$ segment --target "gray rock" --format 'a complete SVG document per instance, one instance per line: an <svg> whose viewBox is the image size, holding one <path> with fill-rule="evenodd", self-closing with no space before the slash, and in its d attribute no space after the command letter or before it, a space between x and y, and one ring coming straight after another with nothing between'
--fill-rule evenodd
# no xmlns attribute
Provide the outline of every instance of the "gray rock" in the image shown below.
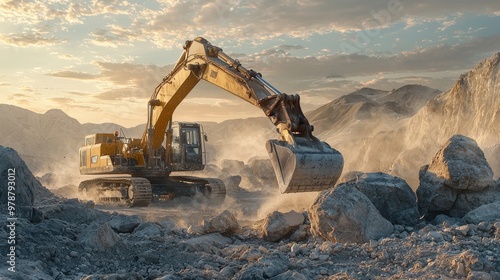
<svg viewBox="0 0 500 280"><path fill-rule="evenodd" d="M447 215L441 214L439 214L432 220L431 224L436 225L443 225L448 226L457 224L459 221L460 220L455 218Z"/></svg>
<svg viewBox="0 0 500 280"><path fill-rule="evenodd" d="M231 279L237 272L238 271L234 268L230 266L225 266L227 267L222 268L219 273L223 276L227 278L227 279Z"/></svg>
<svg viewBox="0 0 500 280"><path fill-rule="evenodd" d="M203 221L203 231L206 233L212 233L217 232L225 235L229 235L235 233L239 229L239 225L236 219L232 213L228 210L224 210L223 212L212 218Z"/></svg>
<svg viewBox="0 0 500 280"><path fill-rule="evenodd" d="M368 198L358 190L345 183L331 189L321 192L308 211L309 217L311 224L311 233L316 236L320 236L325 239L334 242L364 243L370 240L377 240L383 237L389 236L393 231L393 226L390 222L380 215L378 211Z"/></svg>
<svg viewBox="0 0 500 280"><path fill-rule="evenodd" d="M147 223L142 223L138 226L137 226L133 232L134 235L140 237L144 237L161 236L161 228L158 224L151 222L145 222Z"/></svg>
<svg viewBox="0 0 500 280"><path fill-rule="evenodd" d="M380 172L376 173L372 173L358 174L355 180L350 182L362 193L367 196L382 216L393 224L408 225L415 225L419 219L419 214L417 206L416 197L410 186L401 178Z"/></svg>
<svg viewBox="0 0 500 280"><path fill-rule="evenodd" d="M185 241L186 244L189 244L194 246L198 246L204 244L209 244L213 246L219 247L221 248L227 245L232 243L232 240L217 233L211 233L213 234L209 234L198 237L191 238Z"/></svg>
<svg viewBox="0 0 500 280"><path fill-rule="evenodd" d="M496 202L484 205L481 206L471 211L464 216L463 219L465 222L470 223L477 224L481 222L492 222L496 220L500 220L500 201L496 201Z"/></svg>
<svg viewBox="0 0 500 280"><path fill-rule="evenodd" d="M310 225L305 224L301 224L298 229L293 232L290 237L290 240L298 242L306 240L309 236L310 230Z"/></svg>
<svg viewBox="0 0 500 280"><path fill-rule="evenodd" d="M419 174L420 184L416 191L419 213L429 219L434 218L437 213L447 213L452 207L458 195L456 191L444 184L445 180L436 176L436 174L428 171L429 165L426 165L420 168Z"/></svg>
<svg viewBox="0 0 500 280"><path fill-rule="evenodd" d="M98 222L94 222L87 226L84 231L79 234L77 240L86 246L99 250L104 250L111 247L115 245L120 238L111 228L108 223L102 224Z"/></svg>
<svg viewBox="0 0 500 280"><path fill-rule="evenodd" d="M250 248L244 252L243 253L240 257L239 259L241 260L245 260L248 262L255 262L262 257L262 253L258 250L255 248Z"/></svg>
<svg viewBox="0 0 500 280"><path fill-rule="evenodd" d="M292 211L286 213L282 213L277 211L267 215L263 222L261 229L261 236L266 240L275 242L280 240L288 236L299 228L305 221L305 217L300 213L298 213L292 210Z"/></svg>
<svg viewBox="0 0 500 280"><path fill-rule="evenodd" d="M140 225L142 221L141 218L135 215L130 216L126 215L117 215L110 220L109 224L113 230L114 230L119 233L131 233Z"/></svg>
<svg viewBox="0 0 500 280"><path fill-rule="evenodd" d="M491 186L482 191L478 192L471 192L459 193L453 205L449 211L450 216L455 217L463 217L464 215L480 206L495 202L496 201L500 201L500 187L496 186Z"/></svg>
<svg viewBox="0 0 500 280"><path fill-rule="evenodd" d="M455 135L436 153L430 165L423 166L420 170L419 174L420 184L417 190L418 206L421 215L424 215L428 220L432 220L437 214L445 214L451 216L460 218L471 210L484 204L490 203L495 200L500 196L500 192L496 189L492 171L481 150L473 139L460 135Z"/></svg>
<svg viewBox="0 0 500 280"><path fill-rule="evenodd" d="M15 211L9 212L9 216L31 219L33 215L33 207L35 200L35 189L40 189L44 188L33 175L16 151L11 148L0 146L0 204L2 208L7 210L8 201L15 203Z"/></svg>
<svg viewBox="0 0 500 280"><path fill-rule="evenodd" d="M475 140L462 135L453 135L448 141L436 154L429 167L428 172L434 173L438 177L445 179L445 184L451 188L457 190L480 191L493 184L493 172L490 166L486 160L483 151L480 149Z"/></svg>
<svg viewBox="0 0 500 280"><path fill-rule="evenodd" d="M294 271L287 271L285 272L280 274L272 278L269 279L274 280L306 280L309 279L302 274L298 272Z"/></svg>
<svg viewBox="0 0 500 280"><path fill-rule="evenodd" d="M233 278L233 279L238 280L264 280L264 274L261 268L253 266L249 266L249 267L244 268L237 273Z"/></svg>
<svg viewBox="0 0 500 280"><path fill-rule="evenodd" d="M467 280L494 280L494 279L491 274L486 272L480 271L470 271L468 275L467 276Z"/></svg>
<svg viewBox="0 0 500 280"><path fill-rule="evenodd" d="M286 263L280 260L273 258L268 258L264 259L263 257L263 260L259 261L259 265L263 266L262 270L263 272L263 276L267 279L274 277L286 271L287 271L288 267Z"/></svg>

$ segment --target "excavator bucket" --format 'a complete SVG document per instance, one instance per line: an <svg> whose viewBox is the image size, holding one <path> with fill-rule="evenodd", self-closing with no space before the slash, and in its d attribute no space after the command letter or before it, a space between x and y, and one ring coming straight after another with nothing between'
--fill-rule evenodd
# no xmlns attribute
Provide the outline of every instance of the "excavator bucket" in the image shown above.
<svg viewBox="0 0 500 280"><path fill-rule="evenodd" d="M296 139L296 144L292 146L287 141L268 140L266 145L278 182L279 188L281 193L290 193L305 192L322 191L334 186L342 172L344 162L341 153L316 138L312 140L306 139Z"/></svg>

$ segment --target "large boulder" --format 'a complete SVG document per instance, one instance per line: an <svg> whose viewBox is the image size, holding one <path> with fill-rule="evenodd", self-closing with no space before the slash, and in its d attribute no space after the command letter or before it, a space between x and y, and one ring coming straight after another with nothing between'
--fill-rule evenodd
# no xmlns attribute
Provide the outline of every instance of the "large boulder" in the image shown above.
<svg viewBox="0 0 500 280"><path fill-rule="evenodd" d="M500 201L496 201L496 202L488 204L483 205L467 213L462 219L467 223L479 224L481 222L493 222L500 219Z"/></svg>
<svg viewBox="0 0 500 280"><path fill-rule="evenodd" d="M433 219L438 213L445 213L447 214L452 207L458 195L456 191L444 184L444 179L431 172L428 172L429 166L428 164L420 168L419 175L420 184L416 191L417 197L417 203L420 214L429 219Z"/></svg>
<svg viewBox="0 0 500 280"><path fill-rule="evenodd" d="M117 243L120 238L113 230L108 223L101 223L97 221L92 223L88 226L79 234L77 240L84 245L94 249L102 251L113 246Z"/></svg>
<svg viewBox="0 0 500 280"><path fill-rule="evenodd" d="M496 201L500 201L500 186L496 185L493 185L480 192L468 192L458 193L456 199L453 204L449 211L449 215L453 217L462 217L469 212L483 205L492 203Z"/></svg>
<svg viewBox="0 0 500 280"><path fill-rule="evenodd" d="M120 214L115 216L109 221L109 225L110 225L112 229L119 233L131 233L142 223L142 219L139 217L135 215L122 215Z"/></svg>
<svg viewBox="0 0 500 280"><path fill-rule="evenodd" d="M420 170L419 174L420 184L417 190L418 206L421 215L423 215L428 219L432 219L439 214L445 214L454 217L462 217L468 212L482 205L487 204L500 199L500 190L493 178L493 173L481 150L473 139L460 135L455 135L436 153L430 165L423 166Z"/></svg>
<svg viewBox="0 0 500 280"><path fill-rule="evenodd" d="M224 210L224 211L214 217L204 220L202 225L204 233L220 233L225 235L229 235L235 233L239 229L239 225L236 219L232 213L228 210Z"/></svg>
<svg viewBox="0 0 500 280"><path fill-rule="evenodd" d="M333 242L350 243L363 243L389 236L393 231L394 227L390 222L383 217L369 199L361 192L347 183L343 183L332 189L322 191L308 210L308 214L311 224L311 233L316 236L320 236L325 239Z"/></svg>
<svg viewBox="0 0 500 280"><path fill-rule="evenodd" d="M434 157L427 171L434 174L438 177L444 179L444 184L456 190L479 191L484 190L493 183L493 172L484 155L483 151L480 149L475 140L462 135L453 135L448 141L437 153Z"/></svg>
<svg viewBox="0 0 500 280"><path fill-rule="evenodd" d="M133 232L133 235L143 238L157 237L161 236L162 232L161 230L161 226L156 223L152 222L144 222L146 223L142 223L138 226L137 226Z"/></svg>
<svg viewBox="0 0 500 280"><path fill-rule="evenodd" d="M383 217L394 224L406 225L410 226L416 224L419 219L419 214L415 194L409 185L402 178L379 172L377 173L372 173L358 174L355 179L349 182L349 184L354 186L362 193L367 196Z"/></svg>
<svg viewBox="0 0 500 280"><path fill-rule="evenodd" d="M0 146L0 205L3 209L7 209L8 202L14 203L15 208L12 212L8 211L8 216L31 219L33 216L33 207L35 200L35 189L40 189L44 188L36 179L16 151L11 148Z"/></svg>
<svg viewBox="0 0 500 280"><path fill-rule="evenodd" d="M260 232L263 239L275 242L280 240L290 235L296 231L305 221L305 217L300 213L296 212L292 210L291 212L283 213L276 211L267 215L265 219L264 219L260 228Z"/></svg>

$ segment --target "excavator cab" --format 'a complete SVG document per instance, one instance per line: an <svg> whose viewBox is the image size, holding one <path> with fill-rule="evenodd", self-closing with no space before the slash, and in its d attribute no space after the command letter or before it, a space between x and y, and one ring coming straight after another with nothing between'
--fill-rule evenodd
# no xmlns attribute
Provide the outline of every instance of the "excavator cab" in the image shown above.
<svg viewBox="0 0 500 280"><path fill-rule="evenodd" d="M203 128L200 124L196 123L174 122L168 132L170 139L170 164L172 171L190 171L203 170L205 165L205 143L206 137L203 131Z"/></svg>

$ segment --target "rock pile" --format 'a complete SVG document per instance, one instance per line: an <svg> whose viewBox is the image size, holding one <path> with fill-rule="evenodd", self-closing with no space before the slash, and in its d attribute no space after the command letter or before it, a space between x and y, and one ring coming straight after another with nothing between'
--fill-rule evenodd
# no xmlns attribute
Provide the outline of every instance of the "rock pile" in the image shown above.
<svg viewBox="0 0 500 280"><path fill-rule="evenodd" d="M20 216L16 223L16 271L0 270L0 278L15 279L279 279L368 279L387 278L410 279L500 279L500 225L499 202L485 204L470 211L462 218L439 213L430 224L425 220L415 220L417 209L415 196L401 179L381 173L357 174L354 178L320 194L307 212L271 213L255 227L240 225L231 211L225 210L189 229L174 226L169 221L151 221L138 216L103 212L94 208L93 202L83 203L77 200L57 198L40 185L26 169L23 178L17 178L18 191L32 190L33 195L24 206L31 210L32 216ZM8 162L3 157L11 158L9 164L18 170L23 170L23 162L12 150L0 147L0 163ZM9 234L4 227L0 227L0 240L7 240ZM2 209L0 216L5 221L7 214ZM5 178L2 172L1 183L5 186ZM8 254L2 245L2 255Z"/></svg>
<svg viewBox="0 0 500 280"><path fill-rule="evenodd" d="M368 173L357 176L355 180L351 181L349 184L357 188L362 193L369 198L382 216L389 221L394 224L406 225L410 226L414 225L418 222L419 218L415 194L407 183L403 179L380 172L378 173Z"/></svg>
<svg viewBox="0 0 500 280"><path fill-rule="evenodd" d="M283 213L276 211L267 215L267 217L261 222L260 229L261 235L264 240L271 241L278 241L284 238L289 236L303 225L305 221L305 217L300 213L298 213L292 210L291 212Z"/></svg>
<svg viewBox="0 0 500 280"><path fill-rule="evenodd" d="M16 151L10 148L5 148L0 145L0 175L2 180L0 190L0 205L2 209L6 209L9 201L17 207L15 207L17 216L28 219L32 219L33 215L33 208L35 192L35 189L41 189L41 185L37 180L33 180L33 175L24 162L19 157Z"/></svg>
<svg viewBox="0 0 500 280"><path fill-rule="evenodd" d="M445 214L454 217L462 217L470 211L482 205L494 202L500 200L500 185L493 180L493 173L481 150L473 139L460 135L455 135L439 150L432 160L431 164L423 166L420 171L420 184L417 190L419 212L428 219L432 219L439 214Z"/></svg>
<svg viewBox="0 0 500 280"><path fill-rule="evenodd" d="M498 204L500 200L500 186L497 181L493 180L493 173L481 150L473 139L460 135L455 135L436 153L431 164L420 168L420 185L415 194L404 180L384 173L353 173L344 177L352 180L339 184L332 189L322 192L310 208L308 214L311 221L311 234L333 242L350 242L363 243L389 236L393 230L393 226L401 227L408 226L414 226L419 223L419 217L423 216L428 220L436 219L434 224L454 218L464 218L466 222L477 223L481 221L493 221L499 217Z"/></svg>
<svg viewBox="0 0 500 280"><path fill-rule="evenodd" d="M311 223L311 231L313 235L320 236L329 241L342 243L347 242L365 243L371 240L376 240L389 235L393 230L393 225L383 217L369 199L357 189L352 187L348 184L341 184L332 189L322 192L318 197L310 208L308 213Z"/></svg>

